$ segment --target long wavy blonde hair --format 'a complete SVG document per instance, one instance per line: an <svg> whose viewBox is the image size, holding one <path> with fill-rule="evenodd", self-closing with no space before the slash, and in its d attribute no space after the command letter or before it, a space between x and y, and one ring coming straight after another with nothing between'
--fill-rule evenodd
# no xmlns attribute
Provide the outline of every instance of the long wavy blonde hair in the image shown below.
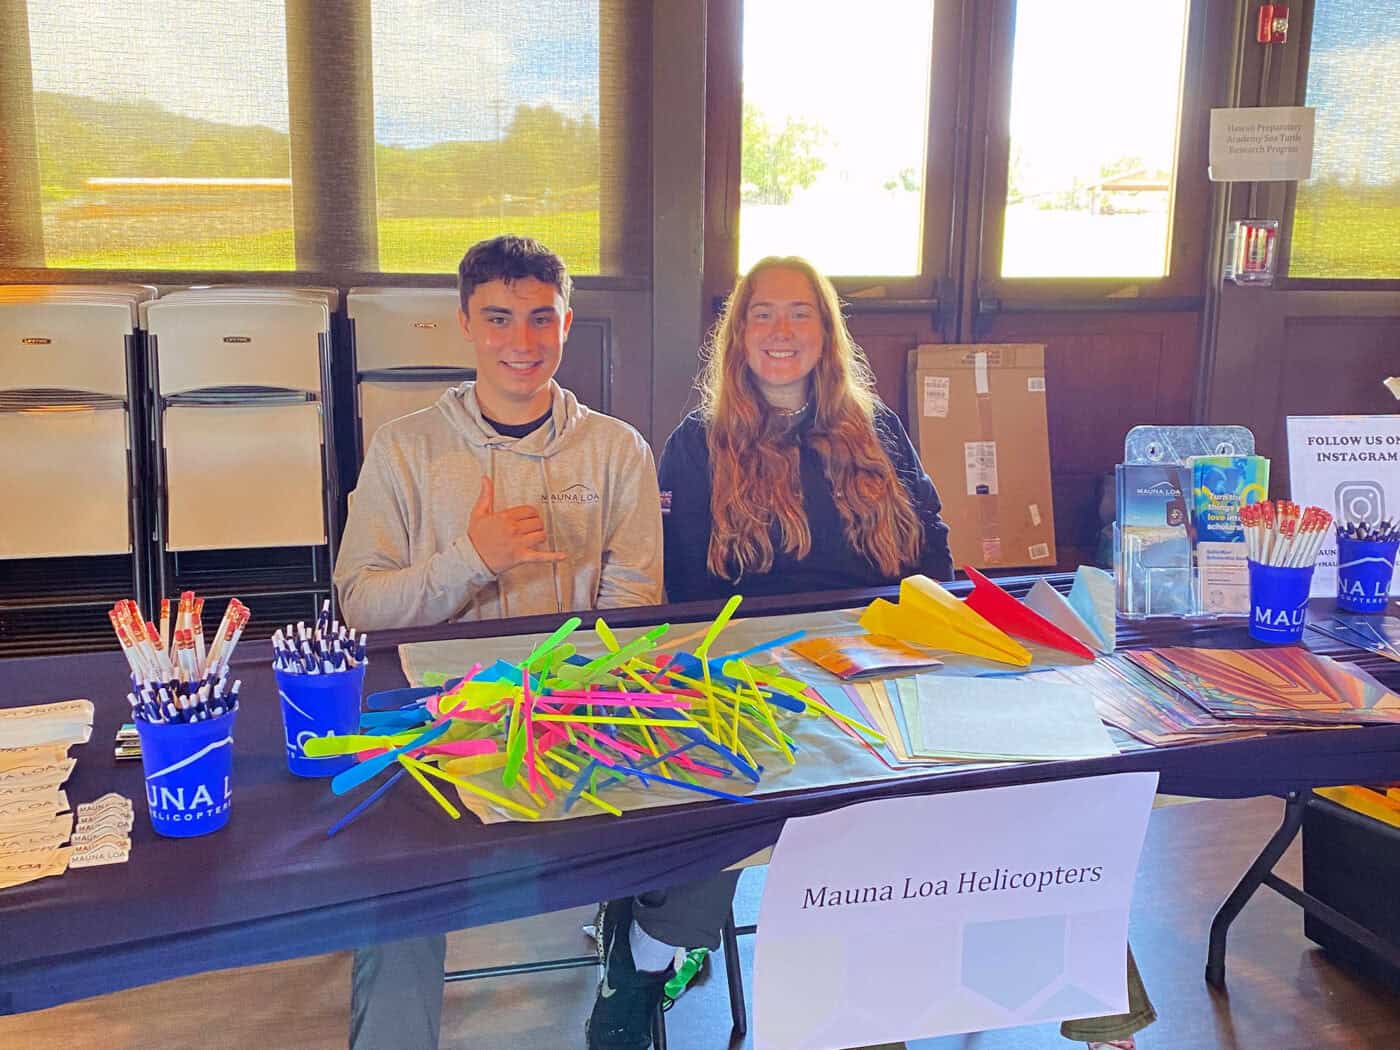
<svg viewBox="0 0 1400 1050"><path fill-rule="evenodd" d="M918 563L924 532L875 430L874 412L877 400L873 375L862 350L852 341L841 314L840 300L831 282L800 257L766 257L739 280L708 340L698 385L707 426L710 462L712 527L707 566L715 577L736 581L745 574L770 572L775 554L771 530L775 518L782 548L799 559L810 554L812 542L801 489L799 436L791 418L769 406L748 366L745 347L746 316L758 276L769 269L785 269L803 274L813 287L824 334L822 352L808 380L813 419L806 440L820 456L849 545L891 579Z"/></svg>

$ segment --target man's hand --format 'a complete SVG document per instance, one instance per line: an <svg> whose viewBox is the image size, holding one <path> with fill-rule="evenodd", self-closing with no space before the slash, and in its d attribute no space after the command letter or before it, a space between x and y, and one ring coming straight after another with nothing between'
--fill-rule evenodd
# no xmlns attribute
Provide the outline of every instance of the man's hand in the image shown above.
<svg viewBox="0 0 1400 1050"><path fill-rule="evenodd" d="M565 560L565 553L540 549L547 539L544 523L536 508L520 505L495 511L493 483L489 477L483 476L480 494L472 510L468 530L468 537L487 568L498 576L518 564L529 562L556 562Z"/></svg>

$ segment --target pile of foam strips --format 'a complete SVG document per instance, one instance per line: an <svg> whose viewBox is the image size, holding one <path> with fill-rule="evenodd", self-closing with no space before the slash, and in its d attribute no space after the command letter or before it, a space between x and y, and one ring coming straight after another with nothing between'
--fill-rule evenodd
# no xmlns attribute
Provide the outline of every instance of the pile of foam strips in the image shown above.
<svg viewBox="0 0 1400 1050"><path fill-rule="evenodd" d="M356 764L331 779L333 793L344 795L396 765L393 775L329 829L332 836L364 811L407 773L455 820L462 814L437 785L446 784L526 819L539 819L546 805L562 795L566 812L579 800L618 817L622 811L600 796L609 785L633 778L741 803L752 800L714 785L736 776L758 785L764 769L753 753L764 746L790 764L798 761L793 738L780 723L795 716L827 717L857 739L861 733L883 744L880 733L821 702L804 683L749 661L758 654L799 639L801 631L737 653L711 659L709 650L741 602L736 594L712 623L694 652L657 657L653 652L670 626L657 626L622 645L601 618L594 629L607 651L594 659L582 658L569 640L582 621L571 617L518 664L479 665L443 686L398 690L372 695L358 735L315 737L304 744L308 757L356 756ZM499 769L501 793L468 778ZM507 796L518 788L534 807Z"/></svg>

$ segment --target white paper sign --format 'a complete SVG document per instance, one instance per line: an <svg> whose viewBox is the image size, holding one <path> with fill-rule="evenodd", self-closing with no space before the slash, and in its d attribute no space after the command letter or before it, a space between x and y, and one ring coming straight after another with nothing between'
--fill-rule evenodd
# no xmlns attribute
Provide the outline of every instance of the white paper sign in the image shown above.
<svg viewBox="0 0 1400 1050"><path fill-rule="evenodd" d="M966 489L968 495L998 495L997 451L995 442L990 441L965 442Z"/></svg>
<svg viewBox="0 0 1400 1050"><path fill-rule="evenodd" d="M1256 107L1244 108L1212 109L1209 140L1209 179L1216 182L1301 180L1311 178L1315 117L1315 110L1308 107Z"/></svg>
<svg viewBox="0 0 1400 1050"><path fill-rule="evenodd" d="M755 1050L826 1050L1126 1011L1126 939L1131 893L1158 775L1130 773L961 793L880 800L786 823L769 866L755 946Z"/></svg>
<svg viewBox="0 0 1400 1050"><path fill-rule="evenodd" d="M1376 521L1400 517L1400 415L1291 417L1287 419L1288 453L1291 498L1295 503L1319 506L1343 519ZM1334 530L1330 530L1320 547L1311 595L1336 596L1337 547ZM1392 580L1391 594L1400 594L1400 572Z"/></svg>
<svg viewBox="0 0 1400 1050"><path fill-rule="evenodd" d="M941 418L947 418L950 396L950 377L925 376L923 392L923 413L924 417Z"/></svg>

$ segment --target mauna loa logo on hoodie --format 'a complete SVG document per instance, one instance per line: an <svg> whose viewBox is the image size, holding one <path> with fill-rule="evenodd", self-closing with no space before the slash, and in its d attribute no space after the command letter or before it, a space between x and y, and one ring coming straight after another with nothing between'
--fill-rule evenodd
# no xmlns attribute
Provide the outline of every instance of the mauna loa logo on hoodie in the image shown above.
<svg viewBox="0 0 1400 1050"><path fill-rule="evenodd" d="M599 495L593 488L584 483L574 483L560 491L547 494L544 499L550 503L562 503L580 505L587 505L596 504L599 500Z"/></svg>

